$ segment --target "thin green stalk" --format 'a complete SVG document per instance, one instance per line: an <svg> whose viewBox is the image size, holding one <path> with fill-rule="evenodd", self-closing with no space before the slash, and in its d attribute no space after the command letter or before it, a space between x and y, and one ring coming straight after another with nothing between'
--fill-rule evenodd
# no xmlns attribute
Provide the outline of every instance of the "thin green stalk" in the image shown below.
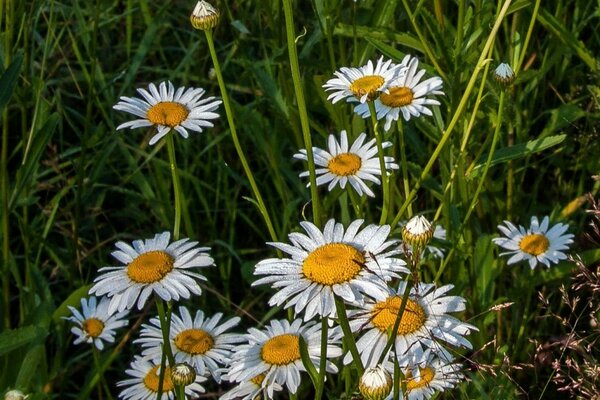
<svg viewBox="0 0 600 400"><path fill-rule="evenodd" d="M327 355L328 339L328 330L329 326L327 317L323 317L321 321L321 344L319 366L319 376L318 385L316 388L315 400L319 400L322 398L325 380L326 366Z"/></svg>
<svg viewBox="0 0 600 400"><path fill-rule="evenodd" d="M160 400L160 394L161 396L164 380L164 376L166 369L166 361L167 359L169 367L175 366L175 362L170 343L170 338L171 310L170 306L165 314L163 300L157 296L155 297L158 312L161 329L163 340L163 355L161 359L158 390L158 399ZM185 400L185 393L181 397L180 391L182 385L176 385L176 399L181 400ZM164 354L166 354L166 360L165 360Z"/></svg>
<svg viewBox="0 0 600 400"><path fill-rule="evenodd" d="M169 132L166 137L168 150L170 169L172 177L175 207L173 230L173 239L178 240L180 235L181 213L182 202L181 197L182 193L180 185L179 175L177 166L174 143L174 132Z"/></svg>
<svg viewBox="0 0 600 400"><path fill-rule="evenodd" d="M100 385L101 385L98 389L100 399L102 396L102 390L103 388L106 393L109 399L113 399L110 389L103 374L102 373L100 380ZM92 350L94 362L94 365L97 373L101 371L101 366L99 358L98 350L96 348L94 344L92 344Z"/></svg>
<svg viewBox="0 0 600 400"><path fill-rule="evenodd" d="M416 194L422 183L426 178L449 138L460 118L477 79L480 71L488 62L484 59L488 53L504 17L510 5L512 0L506 0L502 7L478 60L474 71L469 81L457 108L452 118L433 153L408 197L403 204L397 214L392 223L392 229L397 225L412 200Z"/></svg>
<svg viewBox="0 0 600 400"><path fill-rule="evenodd" d="M521 51L518 63L514 67L514 72L516 76L521 68L525 58L526 52L532 33L539 10L541 0L536 0L536 1L526 36L524 43L520 51Z"/></svg>
<svg viewBox="0 0 600 400"><path fill-rule="evenodd" d="M315 167L312 144L310 133L309 120L302 85L296 46L292 4L292 0L282 0L285 19L288 50L291 71L298 108L304 143L307 154L308 163L311 198L313 213L313 220L316 226L320 226L320 205L316 183L316 178Z"/></svg>
<svg viewBox="0 0 600 400"><path fill-rule="evenodd" d="M344 335L343 339L351 354L353 359L353 362L355 366L359 376L362 376L364 369L360 355L357 348L354 336L349 325L346 309L343 300L336 296L335 297L335 301L337 316L338 314L339 324L342 329Z"/></svg>
<svg viewBox="0 0 600 400"><path fill-rule="evenodd" d="M408 164L406 154L406 149L405 138L402 120L398 119L397 123L397 127L399 139L399 143L401 160L401 167L403 183L405 198L408 198L410 192L410 188L408 172ZM407 211L408 211L408 220L413 216L412 208L412 204L409 204Z"/></svg>
<svg viewBox="0 0 600 400"><path fill-rule="evenodd" d="M387 173L385 161L385 156L383 150L383 143L381 135L378 128L378 123L374 101L368 101L371 119L372 129L375 136L381 173L381 184L383 193L382 208L379 223L381 225L385 223L387 219L389 204L389 177Z"/></svg>
<svg viewBox="0 0 600 400"><path fill-rule="evenodd" d="M413 286L413 281L409 279L406 280L406 284L402 299L394 325L391 331L390 337L378 361L378 365L379 364L383 363L388 353L395 342L396 337L406 306L410 292Z"/></svg>
<svg viewBox="0 0 600 400"><path fill-rule="evenodd" d="M272 240L277 242L277 236L272 222L262 197L255 180L251 169L248 163L244 152L240 144L234 120L233 113L225 84L215 48L211 29L204 30L220 90L233 142L238 156L242 164L244 171L249 182L253 193L258 205L259 210L264 220Z"/></svg>

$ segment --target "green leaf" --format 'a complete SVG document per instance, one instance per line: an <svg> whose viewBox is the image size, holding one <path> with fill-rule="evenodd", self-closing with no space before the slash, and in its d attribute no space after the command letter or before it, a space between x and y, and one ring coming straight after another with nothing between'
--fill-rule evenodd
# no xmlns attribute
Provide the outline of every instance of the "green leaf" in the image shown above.
<svg viewBox="0 0 600 400"><path fill-rule="evenodd" d="M14 58L12 62L0 78L0 111L2 111L10 99L17 82L18 82L18 78L21 68L23 56L21 51Z"/></svg>
<svg viewBox="0 0 600 400"><path fill-rule="evenodd" d="M40 373L41 372L46 370L45 361L45 348L43 344L38 344L29 349L25 355L21 364L15 384L15 387L22 388L26 390L32 387L32 381L37 378L38 383L41 380Z"/></svg>
<svg viewBox="0 0 600 400"><path fill-rule="evenodd" d="M310 359L310 355L309 355L306 342L302 336L303 335L299 335L299 343L300 353L303 364L307 371L315 388L318 386L319 379L319 375L315 367Z"/></svg>
<svg viewBox="0 0 600 400"><path fill-rule="evenodd" d="M490 166L493 166L513 160L525 157L535 153L540 152L549 148L557 145L564 141L567 135L562 134L534 140L524 143L499 149L493 155ZM478 176L485 164L485 162L481 162L475 166L468 176L467 178L471 179ZM480 160L487 160L487 154L483 154Z"/></svg>
<svg viewBox="0 0 600 400"><path fill-rule="evenodd" d="M27 326L25 327L19 328L12 330L8 330L0 333L0 355L3 355L13 350L26 345L32 342L41 340L47 336L48 331L38 326Z"/></svg>
<svg viewBox="0 0 600 400"><path fill-rule="evenodd" d="M72 306L76 308L80 308L80 299L84 297L88 296L88 292L92 285L91 283L87 285L79 288L72 292L54 312L52 316L53 322L57 323L61 322L62 317L66 317L71 315L71 313L67 306Z"/></svg>
<svg viewBox="0 0 600 400"><path fill-rule="evenodd" d="M367 40L385 54L384 48L390 50L394 48L381 42L381 40L390 40L394 42L423 53L424 51L420 41L415 37L406 33L400 33L383 29L374 29L370 27L361 26L357 26L356 31L357 35ZM334 35L350 37L354 36L352 25L338 24L334 30Z"/></svg>
<svg viewBox="0 0 600 400"><path fill-rule="evenodd" d="M498 274L498 269L495 268L496 264L494 254L493 255L494 247L490 235L483 235L478 238L475 247L473 263L477 272L476 276L477 286L477 290L479 294L479 301L481 308L487 308L493 301L492 297L495 278Z"/></svg>

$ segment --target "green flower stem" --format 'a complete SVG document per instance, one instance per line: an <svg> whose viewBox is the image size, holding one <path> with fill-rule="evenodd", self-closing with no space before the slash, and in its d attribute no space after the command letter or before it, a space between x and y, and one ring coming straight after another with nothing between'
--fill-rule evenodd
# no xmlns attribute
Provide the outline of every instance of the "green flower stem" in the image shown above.
<svg viewBox="0 0 600 400"><path fill-rule="evenodd" d="M410 292L413 286L413 281L409 279L410 280L406 280L406 286L403 294L402 299L396 320L385 348L380 357L377 364L382 364L395 341L396 337L406 306Z"/></svg>
<svg viewBox="0 0 600 400"><path fill-rule="evenodd" d="M381 176L383 196L382 209L379 224L382 225L387 221L389 202L389 177L387 173L385 162L385 156L383 150L382 138L378 128L378 123L375 106L373 101L368 101L368 104L370 113L373 132L376 139L376 143L378 152L378 156L381 172Z"/></svg>
<svg viewBox="0 0 600 400"><path fill-rule="evenodd" d="M313 220L316 226L320 226L320 204L317 191L315 167L312 143L310 133L309 120L303 90L300 73L297 51L296 47L293 15L292 8L292 0L282 0L285 19L288 50L291 72L295 91L304 143L307 154L312 208L313 212Z"/></svg>
<svg viewBox="0 0 600 400"><path fill-rule="evenodd" d="M536 0L532 14L530 22L524 43L520 50L520 54L518 62L514 67L514 74L517 75L521 68L525 58L526 52L532 33L533 29L539 10L541 0Z"/></svg>
<svg viewBox="0 0 600 400"><path fill-rule="evenodd" d="M172 131L167 134L166 139L167 143L170 168L173 183L173 187L175 207L175 211L173 229L173 239L178 240L180 235L181 213L181 207L182 203L181 197L182 193L180 185L179 175L176 160L174 141L174 132Z"/></svg>
<svg viewBox="0 0 600 400"><path fill-rule="evenodd" d="M327 351L328 343L328 318L324 317L321 321L321 343L319 368L318 385L316 388L315 400L319 400L322 398L324 386L326 370Z"/></svg>
<svg viewBox="0 0 600 400"><path fill-rule="evenodd" d="M160 395L162 392L165 370L166 372L166 361L168 360L169 367L175 366L175 362L170 343L170 338L171 310L170 306L165 314L163 300L157 296L155 297L157 307L163 340L163 354L161 360L158 391L159 394L158 399L160 399ZM176 385L176 399L181 400L185 400L185 395L183 391L183 398L180 393L182 389L181 385ZM166 360L164 359L166 354Z"/></svg>
<svg viewBox="0 0 600 400"><path fill-rule="evenodd" d="M110 389L104 376L104 374L100 374L100 383L101 387L98 388L98 392L99 398L102 398L102 390L103 388L109 399L113 399ZM100 372L102 367L101 366L98 351L94 344L92 342L92 350L94 362L95 370L96 368L96 374Z"/></svg>
<svg viewBox="0 0 600 400"><path fill-rule="evenodd" d="M353 361L359 376L362 376L364 369L356 344L355 339L348 322L347 314L344 302L336 295L334 295L336 308L339 324L342 329L344 335L343 339L351 354L353 359Z"/></svg>
<svg viewBox="0 0 600 400"><path fill-rule="evenodd" d="M409 179L408 174L408 164L406 154L406 147L402 120L398 118L397 125L398 133L399 137L399 141L401 161L401 166L404 192L405 194L405 198L408 198L410 191ZM409 204L407 211L408 211L408 218L411 218L413 214L412 209L412 204Z"/></svg>
<svg viewBox="0 0 600 400"><path fill-rule="evenodd" d="M259 210L264 220L272 240L277 242L277 237L270 217L264 202L246 158L245 154L240 144L233 116L233 113L218 59L215 48L211 29L204 30L213 63L215 72L220 89L223 102L233 142L237 153L258 205Z"/></svg>
<svg viewBox="0 0 600 400"><path fill-rule="evenodd" d="M438 144L415 185L409 195L405 200L392 223L392 229L396 226L419 189L421 184L427 177L430 171L445 145L459 120L465 108L470 95L474 87L481 70L490 60L484 60L488 53L504 17L512 1L513 0L506 0L501 9L478 60L474 71L469 81L457 108L446 130L443 134Z"/></svg>

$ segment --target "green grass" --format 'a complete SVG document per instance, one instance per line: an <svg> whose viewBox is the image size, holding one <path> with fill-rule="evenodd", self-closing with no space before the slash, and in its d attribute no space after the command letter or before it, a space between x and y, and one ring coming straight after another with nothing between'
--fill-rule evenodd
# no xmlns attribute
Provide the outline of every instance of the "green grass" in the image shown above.
<svg viewBox="0 0 600 400"><path fill-rule="evenodd" d="M299 68L313 146L325 147L327 135L347 129L353 138L372 127L342 102L330 105L321 86L341 66L359 66L382 55L399 62L406 53L416 55L428 76L441 75L445 93L433 115L403 123L409 200L400 171L391 177L389 213L384 223L401 221L416 213L435 218L448 230L445 261L428 260L423 269L423 281L456 285L453 293L467 298L467 310L461 317L480 328L470 336L475 351L461 353L470 381L438 398L559 398L551 382L551 366L534 363L535 344L566 333L557 322L547 319L536 294L543 291L556 313L564 309L556 288L569 282L572 266L566 263L530 272L525 263L509 267L489 240L498 234L496 226L507 219L527 226L531 214L568 223L576 237L573 253L582 253L590 265L600 258L597 250L582 237L586 227L585 203L564 212L569 203L588 192L597 193L600 113L599 3L580 0L542 2L534 16L535 1L513 0L493 37L492 30L502 3L478 0L431 1L317 0L296 2L293 12ZM174 209L167 145L147 146L151 130L115 131L128 117L111 109L120 96L133 96L136 88L169 79L175 84L205 88L209 95L220 96L205 36L188 24L193 2L106 1L77 2L5 0L0 6L0 107L2 114L1 214L2 262L0 357L0 393L12 387L33 394L29 399L78 398L87 388L96 398L117 397L116 385L137 348L130 341L138 335L135 314L120 349L111 358L112 346L99 357L109 365L105 377L109 385L94 387L94 367L89 346L73 346L66 305L77 306L102 266L110 264L114 241L148 237L173 227ZM312 220L311 193L297 176L307 165L291 157L306 144L289 60L284 11L280 1L255 0L218 2L223 17L213 33L240 140L280 242L305 219ZM207 272L206 293L186 303L209 312L241 315L243 330L273 317L284 318L286 313L266 306L273 290L250 286L255 263L276 253L264 243L272 240L259 212L221 107L214 129L174 140L183 198L181 233L211 247L217 267ZM361 199L357 208L342 190L318 189L321 222L333 217L346 223L358 217L377 224L381 215L382 188L373 185L377 198ZM506 92L503 116L498 115L501 87L490 77L499 62L511 63L518 77ZM396 129L383 138L396 144L388 153L401 160ZM325 395L344 391L341 379L326 382ZM516 304L499 312L489 312L490 307L509 301ZM487 170L486 166L496 128L499 135ZM298 398L310 398L308 378ZM226 386L207 385L208 392L215 395ZM151 305L143 315L144 321L156 313Z"/></svg>

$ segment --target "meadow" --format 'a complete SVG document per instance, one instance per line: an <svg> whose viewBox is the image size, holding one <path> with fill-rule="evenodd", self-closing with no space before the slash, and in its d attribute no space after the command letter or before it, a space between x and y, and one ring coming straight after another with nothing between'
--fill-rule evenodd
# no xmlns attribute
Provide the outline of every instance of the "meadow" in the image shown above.
<svg viewBox="0 0 600 400"><path fill-rule="evenodd" d="M581 0L309 0L162 1L134 0L1 0L0 5L0 109L2 113L0 165L0 255L0 394L11 400L148 398L257 399L599 399L600 262L600 61L600 2Z"/></svg>

